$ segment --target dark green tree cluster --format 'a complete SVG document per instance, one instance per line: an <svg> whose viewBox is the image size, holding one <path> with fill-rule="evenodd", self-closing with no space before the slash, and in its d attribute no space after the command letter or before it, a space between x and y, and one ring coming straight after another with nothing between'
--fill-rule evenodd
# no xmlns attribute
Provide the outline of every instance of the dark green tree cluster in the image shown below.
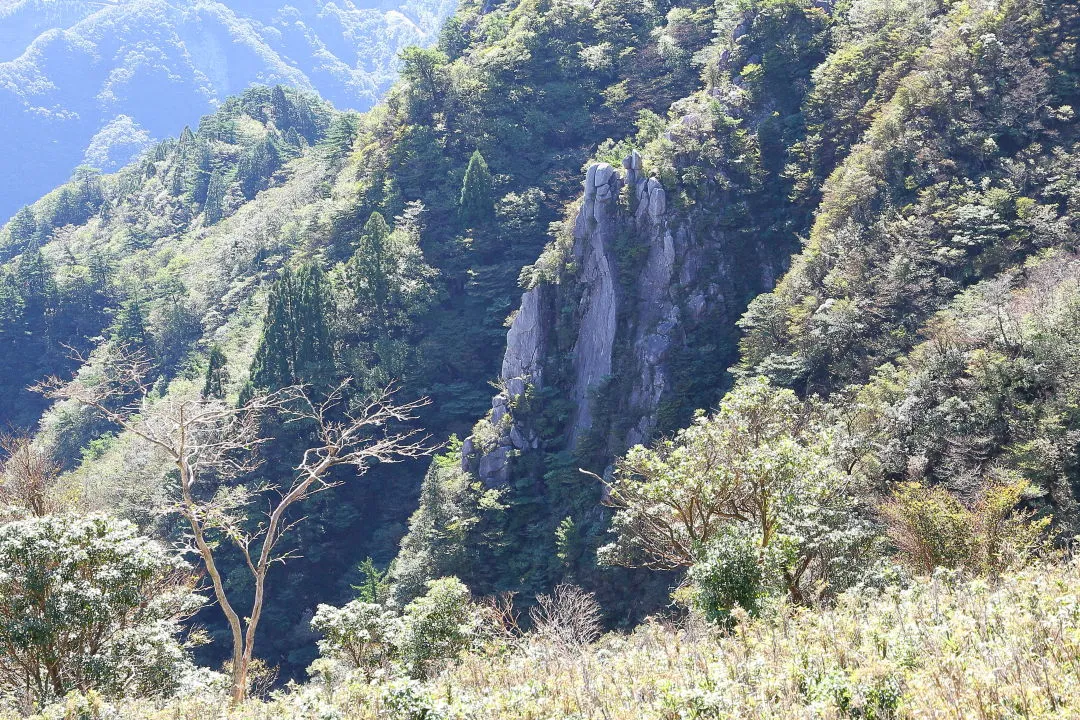
<svg viewBox="0 0 1080 720"><path fill-rule="evenodd" d="M111 273L99 260L91 258L86 265L76 262L65 263L63 282L57 280L57 266L39 249L30 249L0 269L0 417L11 426L32 426L44 406L40 397L28 392L27 388L47 373L73 367L70 348L83 353L89 349L91 340L108 322L106 307L114 297Z"/></svg>
<svg viewBox="0 0 1080 720"><path fill-rule="evenodd" d="M251 382L255 387L272 390L296 384L307 384L322 388L333 379L334 361L333 349L327 317L329 299L323 273L316 265L305 265L295 272L286 267L271 289L261 339L252 363Z"/></svg>

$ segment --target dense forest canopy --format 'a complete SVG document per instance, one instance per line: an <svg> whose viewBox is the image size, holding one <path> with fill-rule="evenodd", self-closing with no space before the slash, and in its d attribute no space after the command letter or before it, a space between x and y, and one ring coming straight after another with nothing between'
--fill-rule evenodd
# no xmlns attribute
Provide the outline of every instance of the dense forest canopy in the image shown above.
<svg viewBox="0 0 1080 720"><path fill-rule="evenodd" d="M398 53L399 78L375 107L360 114L289 82L249 88L112 174L83 167L0 229L0 422L18 430L0 441L0 596L41 607L12 577L44 575L33 560L44 546L108 602L53 614L61 627L92 627L59 659L20 638L25 624L0 612L0 644L20 649L20 666L0 663L0 686L14 713L57 701L73 712L195 718L231 699L235 716L332 717L818 717L1053 717L1080 704L1063 675L1077 657L1075 599L1063 591L1077 571L1067 540L1078 534L1077 141L1073 110L1080 101L1080 9L1073 1L745 0L463 2L430 43ZM243 10L270 28L282 16L254 6ZM129 649L140 640L155 650L151 667ZM50 9L75 18L78 2ZM198 609L192 589L216 601ZM188 545L184 561L165 550Z"/></svg>

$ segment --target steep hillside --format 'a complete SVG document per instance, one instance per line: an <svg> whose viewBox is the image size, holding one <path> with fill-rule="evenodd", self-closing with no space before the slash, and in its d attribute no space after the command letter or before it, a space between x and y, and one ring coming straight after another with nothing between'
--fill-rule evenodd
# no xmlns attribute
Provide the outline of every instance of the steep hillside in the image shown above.
<svg viewBox="0 0 1080 720"><path fill-rule="evenodd" d="M517 301L520 268L537 257L548 240L547 228L577 194L579 169L605 138L630 133L639 110L652 118L696 83L689 63L663 60L655 32L664 17L616 4L587 7L524 2L487 9L465 6L443 32L437 49L411 51L404 59L401 82L382 105L364 116L334 112L312 98L278 90L251 90L114 176L85 172L18 215L0 234L4 254L5 422L31 427L44 406L23 388L45 373L72 371L64 345L90 354L89 372L104 346L145 347L157 360L163 397L193 392L216 347L225 355L228 397L294 380L321 384L351 376L357 396L396 378L403 397L431 396L420 423L438 439L465 434L490 403L489 380L498 374L506 318ZM348 598L358 562L370 554L383 566L392 559L414 501L423 469L408 465L373 472L369 482L340 494L321 496L305 511L316 518L296 540L305 556L289 566L293 582L273 599L273 626L299 626L297 634L267 636L267 652L291 674L301 671L314 650L302 622L315 602ZM155 524L160 469L131 438L119 436L72 408L58 406L45 415L42 437L66 468L81 507L109 509ZM288 273L308 273L313 264L324 277L314 306L304 308L329 335L330 352L315 325L297 325L304 359L291 358L283 375L274 370L275 312L265 314L267 299L290 297ZM278 427L264 472L287 476L302 437ZM706 33L688 37L687 53L706 46ZM711 9L700 8L700 23L710 24Z"/></svg>
<svg viewBox="0 0 1080 720"><path fill-rule="evenodd" d="M304 555L277 572L260 653L295 677L315 655L307 625L318 603L350 600L360 579L379 613L422 612L433 581L454 574L477 596L519 593L525 602L567 580L596 593L608 624L629 624L666 604L683 568L728 579L728 554L743 548L751 585L774 571L784 582L751 592L809 602L885 576L881 506L903 480L953 490L965 503L918 484L961 527L1002 503L999 526L1012 528L1017 501L1071 529L1076 461L1074 356L1077 54L1080 17L1074 2L867 0L838 4L785 0L652 5L521 0L461 6L431 49L409 49L387 100L365 115L339 112L313 97L278 88L250 90L114 176L85 171L17 216L0 233L0 337L6 345L1 419L30 427L41 418L39 440L68 472L62 483L73 508L121 513L165 538L180 531L161 516L163 469L136 440L69 404L46 409L21 390L42 374L77 370L92 378L107 348L140 347L152 356L159 379L141 411L202 392L230 402L301 381L319 394L346 378L351 402L396 379L403 399L432 398L418 420L446 449L426 470L417 462L375 468L363 481L313 498L289 549ZM733 530L693 537L666 574L604 565L597 551L612 540L610 504L631 512L618 483L654 474L671 483L726 478L727 466L698 472L695 442L711 425L750 460L792 482L777 501L795 528L783 534L784 559L765 553L775 530L766 497L757 547ZM256 481L287 478L308 437L301 428L271 421ZM940 564L996 568L998 551L961 543ZM638 447L645 470L626 470L628 450L688 427L653 455ZM250 592L239 554L225 559L231 592ZM722 592L711 617L729 618L734 606ZM814 571L845 563L843 584ZM717 405L735 386L717 420L694 416ZM64 359L60 343L82 350L88 361ZM224 629L209 617L217 658ZM732 525L750 521L725 507Z"/></svg>
<svg viewBox="0 0 1080 720"><path fill-rule="evenodd" d="M966 499L977 497L992 478L1015 471L1036 485L1030 503L1055 512L1066 533L1075 531L1076 415L1070 356L1074 333L1067 319L1076 301L1072 264L1078 238L1076 180L1078 139L1073 113L1080 96L1080 66L1072 49L1080 36L1080 17L1074 3L1057 3L1038 9L1019 2L998 6L955 10L867 129L865 136L829 179L808 242L776 289L754 300L743 320L741 374L763 374L804 394L825 394L850 411L856 443L868 453L867 470L881 484L906 478L942 483Z"/></svg>
<svg viewBox="0 0 1080 720"><path fill-rule="evenodd" d="M930 43L955 21L935 3L857 3L836 11L795 1L763 3L719 13L714 40L700 56L705 87L673 103L666 119L642 118L637 134L599 148L600 163L588 166L581 198L572 205L541 258L521 274L527 291L511 326L494 407L461 448L461 471L433 467L423 496L441 508L421 507L396 568L401 587L415 590L426 575L457 574L485 592L521 588L537 591L565 576L599 593L610 610L631 597L647 606L658 596L624 590L631 580L596 564L596 548L606 542L609 516L599 505L605 491L596 474L610 480L613 460L631 447L689 424L695 410L713 407L732 384L726 369L739 361L739 319L751 299L771 288L813 223L818 201L881 105L888 102ZM445 512L475 517L471 536L449 540L436 529ZM458 473L499 491L502 504L494 509ZM659 594L671 578L636 576Z"/></svg>
<svg viewBox="0 0 1080 720"><path fill-rule="evenodd" d="M172 136L251 84L281 84L319 93L342 108L367 109L384 93L394 78L396 52L409 45L430 43L454 5L438 1L395 4L314 3L198 2L163 0L125 0L107 3L60 0L21 0L0 6L0 122L5 130L0 146L0 163L9 170L0 183L0 218L8 219L16 210L67 179L80 162L105 171L119 170L154 140Z"/></svg>

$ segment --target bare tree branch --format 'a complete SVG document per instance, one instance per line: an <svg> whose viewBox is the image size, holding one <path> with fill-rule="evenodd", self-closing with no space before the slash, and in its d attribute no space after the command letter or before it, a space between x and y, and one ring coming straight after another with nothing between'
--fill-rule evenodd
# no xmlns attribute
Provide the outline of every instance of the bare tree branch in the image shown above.
<svg viewBox="0 0 1080 720"><path fill-rule="evenodd" d="M293 386L254 396L239 408L213 398L168 397L151 401L148 378L153 365L144 353L112 348L69 383L53 375L32 388L50 399L72 401L97 411L103 418L162 451L177 469L176 500L171 508L188 522L195 551L202 559L217 599L230 626L233 644L232 676L234 702L245 699L256 633L265 600L265 587L269 566L298 556L294 551L275 552L278 544L306 518L290 520L286 513L294 505L345 481L327 477L336 466L353 466L357 478L377 463L395 463L429 454L437 448L416 429L397 430L416 419L414 412L429 403L426 398L398 405L393 402L394 388L389 386L355 409L346 408L350 380L345 380L317 402L305 386ZM316 443L303 452L288 489L266 484L249 488L237 483L261 466L260 447L272 439L261 435L262 420L272 413L284 418L286 423L312 423ZM255 583L255 596L248 617L243 620L228 598L217 563L211 533L224 536L239 549ZM253 531L246 529L253 506L259 499L273 497L265 520ZM209 481L217 482L218 489L208 501L197 486Z"/></svg>

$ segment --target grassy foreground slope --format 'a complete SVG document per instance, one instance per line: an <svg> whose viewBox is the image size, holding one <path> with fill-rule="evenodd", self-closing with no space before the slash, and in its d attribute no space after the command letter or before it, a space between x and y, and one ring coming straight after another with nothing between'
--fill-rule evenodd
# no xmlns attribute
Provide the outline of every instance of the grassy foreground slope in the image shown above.
<svg viewBox="0 0 1080 720"><path fill-rule="evenodd" d="M962 580L945 571L906 587L844 594L831 610L799 609L787 605L758 619L743 618L729 634L696 622L677 628L647 622L628 635L613 633L585 646L555 639L555 634L528 634L524 639L495 641L430 681L312 683L227 711L209 690L161 705L136 701L116 708L97 699L72 696L46 718L144 718L148 720L371 718L641 719L712 718L1064 718L1080 714L1080 596L1080 563L1074 559L1059 564L1035 566L996 581Z"/></svg>

